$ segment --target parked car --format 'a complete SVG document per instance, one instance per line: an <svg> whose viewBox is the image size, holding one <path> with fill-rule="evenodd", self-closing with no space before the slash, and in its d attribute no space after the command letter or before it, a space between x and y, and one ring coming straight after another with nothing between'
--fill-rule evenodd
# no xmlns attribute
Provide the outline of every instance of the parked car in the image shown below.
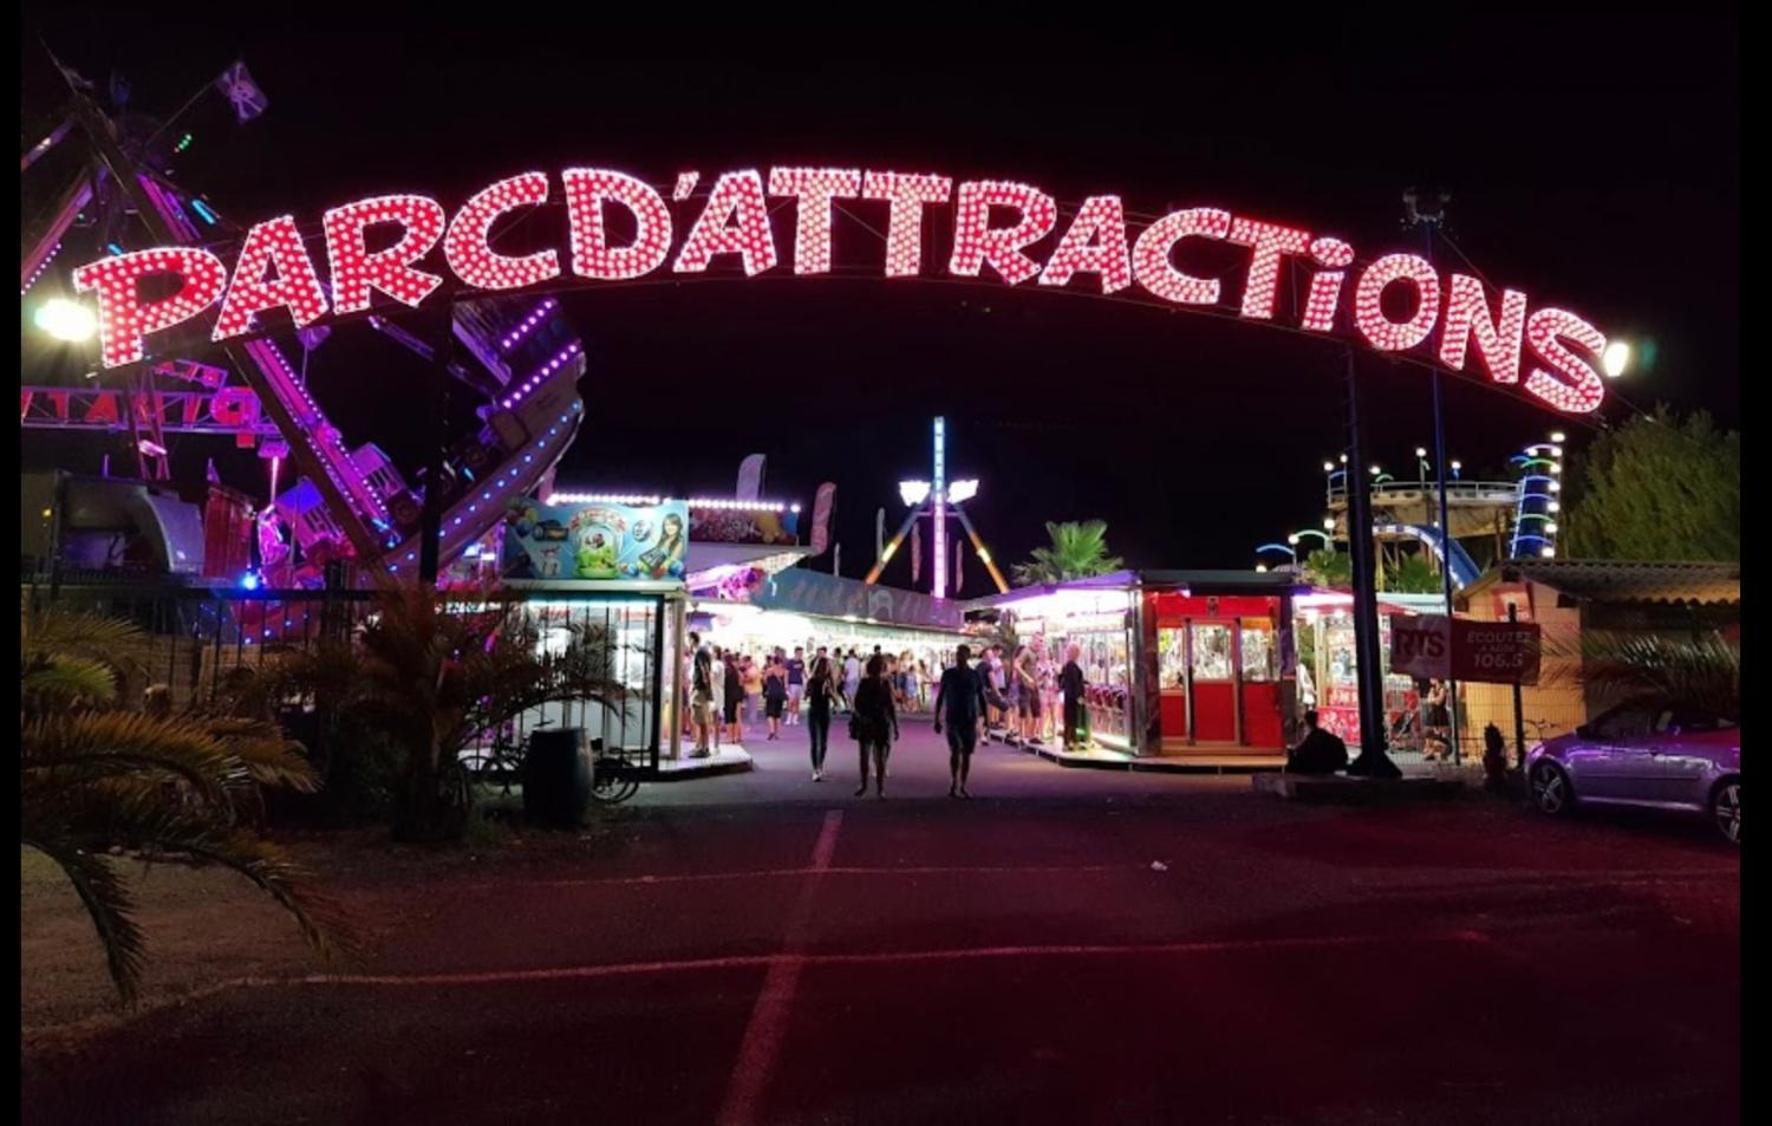
<svg viewBox="0 0 1772 1126"><path fill-rule="evenodd" d="M1695 812L1707 815L1728 840L1739 846L1740 798L1740 728L1734 721L1712 713L1682 706L1630 704L1614 708L1569 735L1551 739L1533 748L1526 759L1531 804L1547 815L1563 815L1577 804L1633 806Z"/></svg>

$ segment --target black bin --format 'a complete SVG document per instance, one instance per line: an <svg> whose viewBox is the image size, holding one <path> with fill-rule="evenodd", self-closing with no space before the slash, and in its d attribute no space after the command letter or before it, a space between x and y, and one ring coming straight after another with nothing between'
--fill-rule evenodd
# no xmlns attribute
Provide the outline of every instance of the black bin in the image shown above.
<svg viewBox="0 0 1772 1126"><path fill-rule="evenodd" d="M549 828L574 829L583 825L591 797L593 762L581 728L538 730L530 736L523 772L523 798L525 819L532 824Z"/></svg>

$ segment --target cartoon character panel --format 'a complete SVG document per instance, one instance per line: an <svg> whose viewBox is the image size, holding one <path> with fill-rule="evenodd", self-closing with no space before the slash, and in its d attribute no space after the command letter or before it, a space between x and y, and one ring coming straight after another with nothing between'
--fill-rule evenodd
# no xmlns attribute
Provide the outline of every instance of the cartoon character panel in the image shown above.
<svg viewBox="0 0 1772 1126"><path fill-rule="evenodd" d="M593 580L640 579L682 579L689 541L687 505L679 500L642 508L603 502L584 506L548 506L526 499L514 502L507 513L501 564L506 579L550 579Z"/></svg>

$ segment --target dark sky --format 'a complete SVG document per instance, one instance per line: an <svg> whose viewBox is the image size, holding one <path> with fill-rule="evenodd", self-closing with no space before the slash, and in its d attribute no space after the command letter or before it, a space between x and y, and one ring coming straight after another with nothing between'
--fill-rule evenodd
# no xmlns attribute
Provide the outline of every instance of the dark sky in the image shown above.
<svg viewBox="0 0 1772 1126"><path fill-rule="evenodd" d="M861 9L862 25L727 37L683 21L643 32L522 6L507 23L454 26L438 15L329 22L250 24L225 5L114 12L93 4L26 4L24 133L34 140L57 106L36 36L89 78L125 73L141 111L164 114L241 56L272 101L265 116L241 128L212 93L180 120L196 137L177 174L243 223L292 210L301 220L361 195L411 189L453 202L504 174L595 162L665 182L680 170L823 163L1029 180L1063 200L1118 191L1135 211L1210 204L1348 237L1365 258L1417 244L1399 230L1401 189L1432 182L1452 191L1450 236L1489 278L1582 312L1613 335L1656 341L1655 367L1614 385L1607 420L1662 400L1738 422L1738 36L1733 14L1474 15L1437 23L1425 12L1298 23L1278 14L1217 23L1192 17L1100 39L1078 25L1011 36ZM1345 443L1339 351L1238 324L989 283L973 286L791 278L577 293L567 300L590 357L587 424L560 479L677 492L727 491L745 453L769 455L769 495L808 501L819 480L836 480L846 574L865 565L877 506L898 518L895 480L927 473L930 416L949 417L952 471L984 480L972 513L1000 559L1022 559L1048 519L1107 518L1112 547L1137 566L1248 566L1254 546L1319 518L1322 462ZM412 469L421 453L423 367L359 326L339 333L315 356L315 388L354 442L374 438ZM1449 451L1473 472L1563 423L1522 401L1455 379L1447 385ZM1399 468L1432 436L1427 376L1366 354L1364 391L1376 459ZM838 218L838 247L870 237Z"/></svg>

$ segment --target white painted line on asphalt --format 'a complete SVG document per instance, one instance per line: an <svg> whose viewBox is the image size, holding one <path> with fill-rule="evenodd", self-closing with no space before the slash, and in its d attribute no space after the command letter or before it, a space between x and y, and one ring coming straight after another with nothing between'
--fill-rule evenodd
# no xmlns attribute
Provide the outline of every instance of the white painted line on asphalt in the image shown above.
<svg viewBox="0 0 1772 1126"><path fill-rule="evenodd" d="M696 873L524 881L521 886L558 888L608 886L640 886L747 879L802 877L816 873L821 876L906 876L982 874L991 875L1091 873L1118 871L1138 874L1149 870L1143 864L1094 864L1079 865L868 866L812 867ZM474 887L498 887L500 880L482 880Z"/></svg>
<svg viewBox="0 0 1772 1126"><path fill-rule="evenodd" d="M791 910L784 932L782 953L772 961L744 1031L736 1061L717 1121L722 1126L749 1126L758 1121L763 1094L781 1051L793 999L806 963L804 951L813 904L821 874L830 867L843 814L841 810L827 811L811 857L810 869Z"/></svg>

